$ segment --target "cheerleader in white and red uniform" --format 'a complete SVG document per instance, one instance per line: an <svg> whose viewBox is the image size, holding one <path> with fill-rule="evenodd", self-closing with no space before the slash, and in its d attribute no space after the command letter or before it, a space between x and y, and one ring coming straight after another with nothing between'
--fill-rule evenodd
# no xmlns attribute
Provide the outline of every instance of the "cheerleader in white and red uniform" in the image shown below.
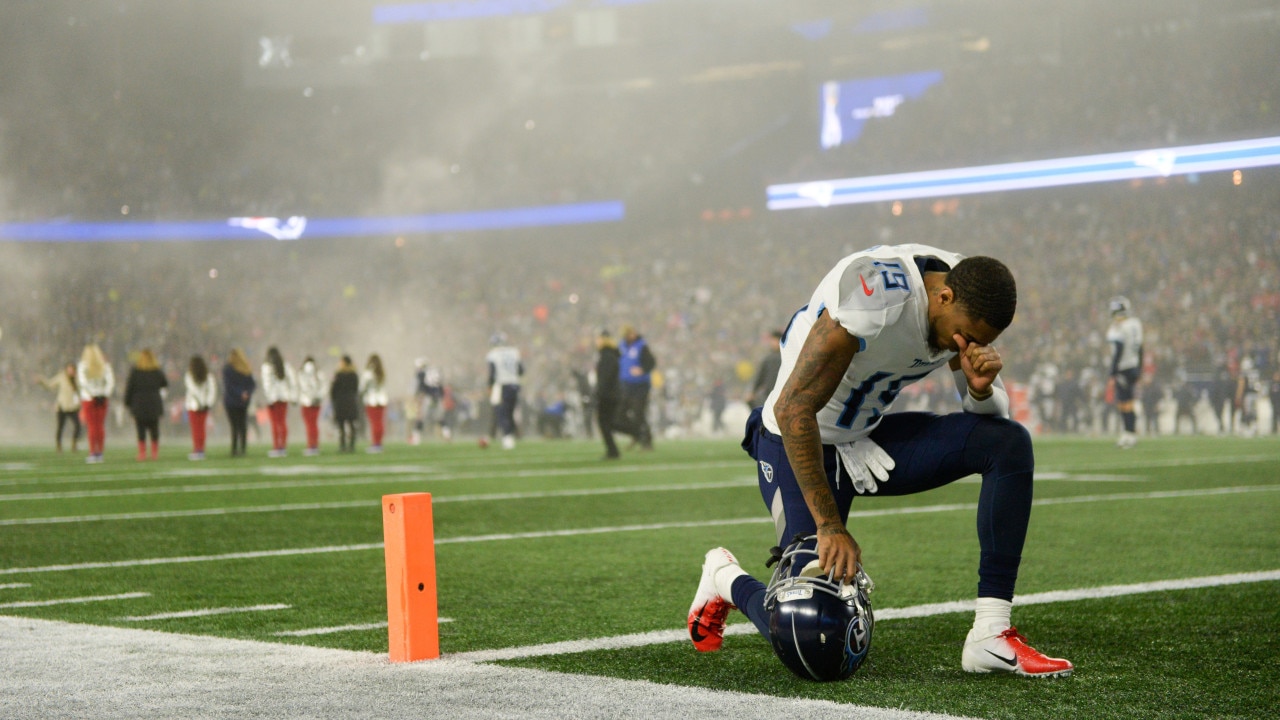
<svg viewBox="0 0 1280 720"><path fill-rule="evenodd" d="M277 348L273 346L268 349L261 372L264 398L268 406L272 435L273 449L268 453L268 457L276 458L286 456L287 434L287 411L289 404L297 401L297 381L294 371L285 361Z"/></svg>
<svg viewBox="0 0 1280 720"><path fill-rule="evenodd" d="M82 414L86 424L89 447L89 454L86 459L88 463L102 463L105 441L105 424L109 397L113 391L115 381L112 369L97 344L91 343L84 348L81 359L77 366L77 382L81 403Z"/></svg>
<svg viewBox="0 0 1280 720"><path fill-rule="evenodd" d="M313 358L308 356L304 360L298 375L299 404L306 432L307 444L304 454L308 456L318 455L319 429L318 422L325 394L325 380L323 374L317 367Z"/></svg>
<svg viewBox="0 0 1280 720"><path fill-rule="evenodd" d="M202 356L196 354L190 358L188 370L183 378L186 393L184 405L188 415L194 451L189 455L189 460L204 460L208 415L217 398L217 384L213 375L209 373L207 365Z"/></svg>
<svg viewBox="0 0 1280 720"><path fill-rule="evenodd" d="M371 444L366 452L377 453L382 452L382 440L385 429L385 413L388 402L388 396L385 386L385 373L380 357L375 353L370 356L361 377L360 393L369 423Z"/></svg>

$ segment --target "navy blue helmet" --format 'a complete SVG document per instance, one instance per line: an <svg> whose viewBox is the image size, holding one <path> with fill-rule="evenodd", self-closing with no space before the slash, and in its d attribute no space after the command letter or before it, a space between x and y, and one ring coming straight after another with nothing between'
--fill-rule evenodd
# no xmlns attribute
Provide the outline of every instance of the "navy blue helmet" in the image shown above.
<svg viewBox="0 0 1280 720"><path fill-rule="evenodd" d="M867 594L873 585L860 568L854 585L832 580L817 566L816 536L798 536L785 550L775 549L776 566L766 591L765 606L770 615L770 631L773 649L781 661L800 678L821 681L841 680L850 676L862 665L868 653L874 622L871 604Z"/></svg>

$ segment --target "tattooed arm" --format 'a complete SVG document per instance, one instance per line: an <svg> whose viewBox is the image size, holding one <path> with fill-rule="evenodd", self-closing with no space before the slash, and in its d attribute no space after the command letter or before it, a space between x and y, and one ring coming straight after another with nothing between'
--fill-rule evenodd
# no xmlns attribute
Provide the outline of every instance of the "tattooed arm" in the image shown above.
<svg viewBox="0 0 1280 720"><path fill-rule="evenodd" d="M823 451L816 415L833 395L857 350L858 341L825 311L820 315L808 334L795 365L780 394L774 409L788 459L817 527L819 561L824 571L834 571L834 577L853 580L860 557L860 548L847 530L841 518L823 466Z"/></svg>

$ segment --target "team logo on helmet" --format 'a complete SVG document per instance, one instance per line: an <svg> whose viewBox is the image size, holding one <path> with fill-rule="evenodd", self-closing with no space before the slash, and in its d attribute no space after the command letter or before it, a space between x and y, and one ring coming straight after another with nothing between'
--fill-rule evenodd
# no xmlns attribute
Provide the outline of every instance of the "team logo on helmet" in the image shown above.
<svg viewBox="0 0 1280 720"><path fill-rule="evenodd" d="M774 548L774 555L769 564L778 563L766 591L765 608L770 614L771 645L779 659L800 678L824 681L844 679L854 673L866 659L874 625L874 619L868 594L873 585L860 567L853 585L824 576L817 565L816 536L798 536L786 549Z"/></svg>

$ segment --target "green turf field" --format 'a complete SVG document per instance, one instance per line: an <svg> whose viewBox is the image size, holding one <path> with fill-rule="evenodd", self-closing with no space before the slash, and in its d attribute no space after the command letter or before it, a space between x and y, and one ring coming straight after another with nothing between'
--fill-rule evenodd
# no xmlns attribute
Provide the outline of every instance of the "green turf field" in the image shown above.
<svg viewBox="0 0 1280 720"><path fill-rule="evenodd" d="M385 454L267 460L261 446L235 461L216 449L204 463L189 462L175 442L157 462L137 463L127 448L109 443L105 465L84 465L83 456L19 447L0 448L0 614L381 652L387 649L380 499L383 494L426 491L434 500L442 650L445 654L567 672L984 717L1275 717L1280 695L1280 439L1177 438L1145 439L1135 450L1119 451L1107 439L1039 440L1036 498L1018 594L1046 601L1013 610L1015 622L1037 648L1077 664L1073 678L1048 681L968 675L959 669L960 645L972 618L968 611L895 618L892 610L972 598L976 583L975 478L911 498L859 498L850 525L878 588L871 597L880 616L868 662L848 682L820 685L793 678L754 632L730 634L721 652L703 655L679 639L706 549L723 544L760 578L774 538L755 485L753 465L733 440L669 442L606 465L596 443L528 441L510 453L465 442L390 447ZM1040 594L1125 585L1108 596L1057 600ZM1170 590L1155 583L1198 578L1206 587ZM568 641L591 641L557 648L535 647Z"/></svg>

